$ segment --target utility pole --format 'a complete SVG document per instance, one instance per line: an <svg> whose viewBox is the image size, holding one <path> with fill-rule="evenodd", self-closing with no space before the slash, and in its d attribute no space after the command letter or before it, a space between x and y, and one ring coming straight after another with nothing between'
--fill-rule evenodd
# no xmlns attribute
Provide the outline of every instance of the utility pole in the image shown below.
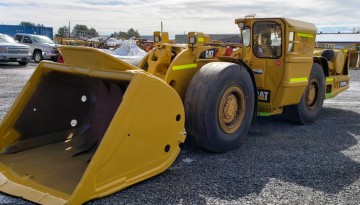
<svg viewBox="0 0 360 205"><path fill-rule="evenodd" d="M161 20L161 32L163 32L163 22Z"/></svg>
<svg viewBox="0 0 360 205"><path fill-rule="evenodd" d="M70 37L71 32L70 27L70 20L69 22L69 27L68 32L69 30L68 37L69 39Z"/></svg>

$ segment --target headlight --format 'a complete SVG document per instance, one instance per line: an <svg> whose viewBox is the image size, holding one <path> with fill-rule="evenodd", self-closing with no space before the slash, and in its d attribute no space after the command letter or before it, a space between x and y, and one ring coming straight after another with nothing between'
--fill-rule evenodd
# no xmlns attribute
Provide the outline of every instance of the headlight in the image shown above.
<svg viewBox="0 0 360 205"><path fill-rule="evenodd" d="M6 53L7 51L6 52L6 47L4 46L0 46L0 53Z"/></svg>
<svg viewBox="0 0 360 205"><path fill-rule="evenodd" d="M51 47L46 47L45 49L44 47L44 52L50 52L51 51Z"/></svg>
<svg viewBox="0 0 360 205"><path fill-rule="evenodd" d="M196 42L196 37L194 36L190 36L188 40L188 43L191 44L195 44Z"/></svg>
<svg viewBox="0 0 360 205"><path fill-rule="evenodd" d="M160 42L161 41L161 37L156 35L155 37L154 35L154 42Z"/></svg>

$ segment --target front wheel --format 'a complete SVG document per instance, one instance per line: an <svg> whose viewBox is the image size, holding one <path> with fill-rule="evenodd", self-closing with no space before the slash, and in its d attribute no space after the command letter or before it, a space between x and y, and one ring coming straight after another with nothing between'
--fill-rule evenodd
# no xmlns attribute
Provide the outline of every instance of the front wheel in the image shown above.
<svg viewBox="0 0 360 205"><path fill-rule="evenodd" d="M185 127L190 140L200 147L207 150L220 153L226 152L236 148L246 139L247 133L251 123L255 104L255 95L253 83L250 75L246 69L236 64L224 62L215 62L204 65L194 76L189 85L186 93L184 105L186 114Z"/></svg>
<svg viewBox="0 0 360 205"><path fill-rule="evenodd" d="M39 63L42 59L42 55L41 51L35 51L33 55L33 56L35 63Z"/></svg>
<svg viewBox="0 0 360 205"><path fill-rule="evenodd" d="M283 115L286 120L300 124L306 124L314 122L320 111L323 105L325 97L325 76L321 66L315 63L312 67L309 79L309 82L303 95L300 101L297 105L293 105L285 107Z"/></svg>

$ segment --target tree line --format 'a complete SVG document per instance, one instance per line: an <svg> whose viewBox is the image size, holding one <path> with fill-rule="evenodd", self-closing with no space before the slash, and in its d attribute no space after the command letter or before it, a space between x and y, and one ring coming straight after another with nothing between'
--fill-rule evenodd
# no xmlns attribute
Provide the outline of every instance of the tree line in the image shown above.
<svg viewBox="0 0 360 205"><path fill-rule="evenodd" d="M70 37L80 39L87 39L97 37L99 36L99 34L94 27L89 28L85 25L76 24L73 28L71 32L71 34L68 26L63 26L59 28L57 34L56 32L55 37L66 37L64 38Z"/></svg>
<svg viewBox="0 0 360 205"><path fill-rule="evenodd" d="M69 37L79 39L88 39L96 37L100 36L99 35L99 34L95 28L91 27L90 28L86 25L84 25L76 24L71 31L71 34L68 26L64 26L60 27L55 35L55 37L62 37L67 38ZM110 35L113 37L119 39L129 39L133 37L139 38L140 36L139 32L136 30L132 28L130 28L127 32L123 31L115 32ZM26 21L22 21L19 25L25 26L42 27L46 27L42 24L37 24L30 22Z"/></svg>
<svg viewBox="0 0 360 205"><path fill-rule="evenodd" d="M78 25L75 25L71 32L70 37L80 39L88 39L92 38L100 36L99 35L99 33L93 27L89 28L85 25L81 25L77 24ZM121 31L112 33L111 36L115 38L122 39L129 39L132 37L140 38L140 35L138 31L133 29L134 28L131 28L126 32ZM54 35L57 37L69 37L69 32L70 34L69 27L67 26L63 26L58 29L58 32Z"/></svg>
<svg viewBox="0 0 360 205"><path fill-rule="evenodd" d="M22 21L22 23L21 21L19 25L21 26L25 26L40 27L46 27L42 24L37 24L30 22L26 21Z"/></svg>

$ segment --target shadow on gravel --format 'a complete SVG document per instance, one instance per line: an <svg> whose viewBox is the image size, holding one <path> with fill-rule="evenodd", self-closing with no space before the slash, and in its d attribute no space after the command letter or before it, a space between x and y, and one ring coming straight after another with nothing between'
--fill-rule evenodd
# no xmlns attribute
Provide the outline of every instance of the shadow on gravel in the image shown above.
<svg viewBox="0 0 360 205"><path fill-rule="evenodd" d="M27 66L21 65L20 65L17 63L0 63L0 69L15 69L20 68L24 68Z"/></svg>
<svg viewBox="0 0 360 205"><path fill-rule="evenodd" d="M202 204L211 203L212 198L223 200L235 200L253 193L258 195L272 178L296 185L310 188L331 194L337 193L358 179L360 174L360 164L341 152L359 144L360 135L360 114L354 112L329 108L324 108L319 118L314 124L301 126L284 122L280 117L260 118L257 124L252 126L249 133L249 140L237 150L224 154L214 154L202 151L185 145L179 157L169 170L156 177L117 193L109 197L88 203L89 204L116 204L141 204Z"/></svg>

